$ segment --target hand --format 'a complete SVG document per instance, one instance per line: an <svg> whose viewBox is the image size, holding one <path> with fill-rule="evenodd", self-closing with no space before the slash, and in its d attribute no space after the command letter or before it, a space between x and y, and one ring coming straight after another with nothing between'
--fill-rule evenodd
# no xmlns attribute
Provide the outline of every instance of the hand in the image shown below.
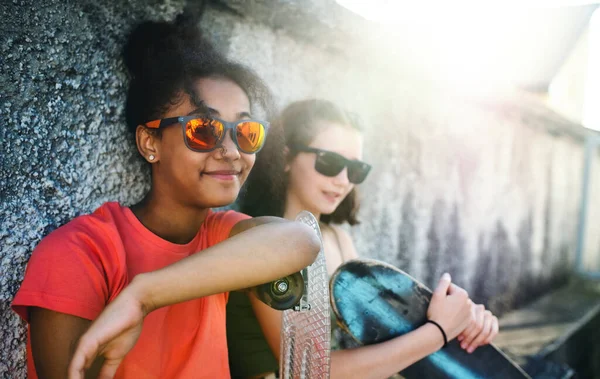
<svg viewBox="0 0 600 379"><path fill-rule="evenodd" d="M458 340L461 341L461 347L471 353L478 347L490 343L499 332L498 319L494 315L481 304L472 304L472 313L474 321L458 336Z"/></svg>
<svg viewBox="0 0 600 379"><path fill-rule="evenodd" d="M133 283L127 287L109 304L81 337L68 369L68 379L83 379L85 375L85 370L89 368L97 357L101 356L105 359L97 379L112 379L125 356L134 346L141 332L143 320L147 313L142 303L133 288Z"/></svg>
<svg viewBox="0 0 600 379"><path fill-rule="evenodd" d="M448 339L448 342L457 337L473 320L472 307L472 303L465 290L451 283L451 276L446 272L441 278L438 285L433 294L427 313L428 319L434 321L440 325L444 330Z"/></svg>

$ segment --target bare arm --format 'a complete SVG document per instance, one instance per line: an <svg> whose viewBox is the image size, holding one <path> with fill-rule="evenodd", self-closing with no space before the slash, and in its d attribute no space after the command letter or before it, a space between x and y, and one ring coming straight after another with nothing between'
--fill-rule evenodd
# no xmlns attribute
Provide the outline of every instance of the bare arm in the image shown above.
<svg viewBox="0 0 600 379"><path fill-rule="evenodd" d="M248 295L255 315L258 321L267 343L277 360L279 360L280 354L280 337L282 325L282 311L275 310L262 302L252 294L250 292Z"/></svg>
<svg viewBox="0 0 600 379"><path fill-rule="evenodd" d="M82 336L69 368L69 378L82 378L85 371L97 356L106 357L99 378L112 378L121 361L138 339L144 316L156 308L210 295L255 286L296 272L313 262L320 248L320 243L314 231L308 226L300 223L271 218L243 221L234 227L229 239L157 271L138 275L101 314L86 333Z"/></svg>
<svg viewBox="0 0 600 379"><path fill-rule="evenodd" d="M349 234L345 230L340 227L336 225L331 225L332 229L336 232L340 241L342 252L342 256L344 257L344 261L360 258L357 252L353 242Z"/></svg>
<svg viewBox="0 0 600 379"><path fill-rule="evenodd" d="M314 261L320 248L317 236L309 226L296 222L289 221L269 222L269 218L265 220L243 221L232 230L233 237L160 270L136 276L137 280L142 302L148 311L172 304L210 295L255 286L299 271Z"/></svg>
<svg viewBox="0 0 600 379"><path fill-rule="evenodd" d="M330 225L322 228L323 244L326 261L327 271L329 275L332 275L335 270L346 261L359 258L351 238L345 230L336 225Z"/></svg>
<svg viewBox="0 0 600 379"><path fill-rule="evenodd" d="M30 310L30 323L31 345L36 373L39 378L64 379L67 375L68 365L80 337L87 329L92 322L86 319L33 306ZM86 378L96 378L102 363L102 359L97 359L90 370L86 374Z"/></svg>

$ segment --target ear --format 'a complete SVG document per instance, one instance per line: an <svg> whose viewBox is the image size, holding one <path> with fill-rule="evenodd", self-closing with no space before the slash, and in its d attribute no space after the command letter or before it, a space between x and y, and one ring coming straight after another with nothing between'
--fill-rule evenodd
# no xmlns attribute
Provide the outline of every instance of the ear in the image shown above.
<svg viewBox="0 0 600 379"><path fill-rule="evenodd" d="M139 153L149 162L152 163L158 162L160 160L159 149L159 140L154 132L145 126L139 124L136 130L136 142Z"/></svg>
<svg viewBox="0 0 600 379"><path fill-rule="evenodd" d="M284 160L286 163L284 167L284 172L289 172L291 168L289 163L289 159L290 151L288 146L285 146L283 152L284 156Z"/></svg>

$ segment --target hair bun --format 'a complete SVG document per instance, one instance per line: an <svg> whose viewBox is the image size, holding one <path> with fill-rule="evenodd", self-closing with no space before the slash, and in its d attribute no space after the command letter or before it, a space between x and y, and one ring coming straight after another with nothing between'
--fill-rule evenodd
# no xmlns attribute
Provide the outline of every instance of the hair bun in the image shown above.
<svg viewBox="0 0 600 379"><path fill-rule="evenodd" d="M141 77L146 70L152 63L156 59L172 59L176 57L167 57L167 52L176 52L178 30L174 24L165 22L159 22L147 21L138 25L131 33L124 47L123 54L123 58L126 66L133 79Z"/></svg>

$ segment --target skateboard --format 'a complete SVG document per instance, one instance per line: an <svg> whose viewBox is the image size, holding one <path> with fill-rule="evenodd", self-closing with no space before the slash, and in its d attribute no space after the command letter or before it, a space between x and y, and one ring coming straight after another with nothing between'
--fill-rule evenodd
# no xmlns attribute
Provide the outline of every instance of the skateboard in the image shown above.
<svg viewBox="0 0 600 379"><path fill-rule="evenodd" d="M315 262L302 271L304 289L300 298L293 308L283 311L282 319L280 365L280 376L285 379L294 378L329 378L330 360L330 341L331 335L328 278L322 244ZM296 220L311 226L321 239L318 221L310 212L304 211L297 216ZM282 289L286 286L282 285Z"/></svg>
<svg viewBox="0 0 600 379"><path fill-rule="evenodd" d="M341 327L345 331L360 344L367 345L382 342L407 333L425 324L427 309L432 295L432 291L404 272L393 266L376 260L358 259L347 262L338 268L330 279L331 305ZM407 379L426 378L430 379L445 378L467 379L476 378L531 378L528 374L498 349L490 344L479 347L471 355L462 349L458 341L453 340L444 348L415 363L399 373Z"/></svg>

